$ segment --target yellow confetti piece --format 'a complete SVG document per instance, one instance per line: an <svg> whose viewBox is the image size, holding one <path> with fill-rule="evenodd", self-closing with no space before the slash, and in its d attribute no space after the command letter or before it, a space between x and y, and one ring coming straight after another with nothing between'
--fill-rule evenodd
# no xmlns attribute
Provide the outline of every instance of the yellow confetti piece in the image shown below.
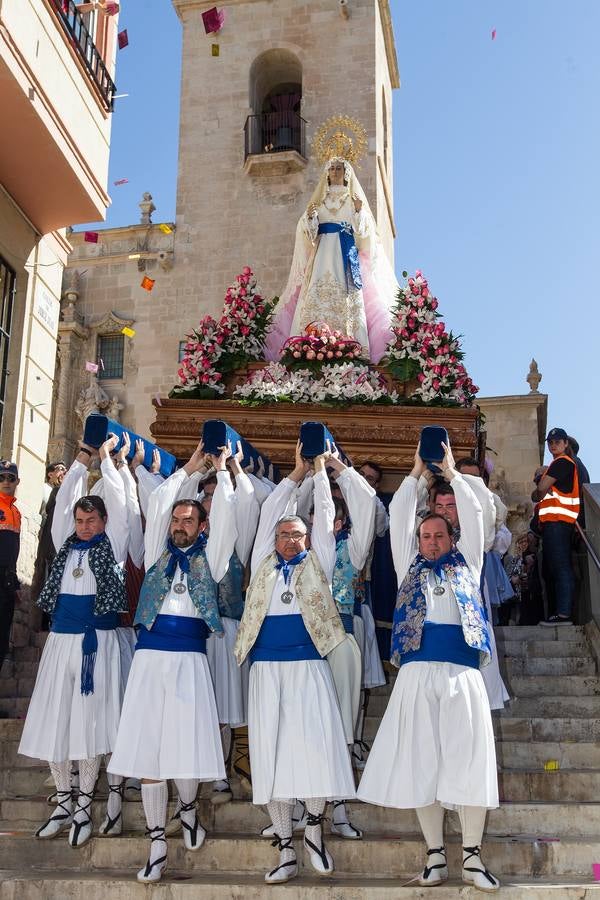
<svg viewBox="0 0 600 900"><path fill-rule="evenodd" d="M165 234L167 235L173 233L173 229L167 224L163 223L159 225L159 229Z"/></svg>
<svg viewBox="0 0 600 900"><path fill-rule="evenodd" d="M544 769L547 771L555 771L560 769L560 764L558 760L547 760L544 764Z"/></svg>
<svg viewBox="0 0 600 900"><path fill-rule="evenodd" d="M133 338L135 335L135 330L126 326L122 328L121 333L130 338Z"/></svg>
<svg viewBox="0 0 600 900"><path fill-rule="evenodd" d="M211 53L213 57L218 57L220 54L220 46L217 44L212 44L211 47Z"/></svg>

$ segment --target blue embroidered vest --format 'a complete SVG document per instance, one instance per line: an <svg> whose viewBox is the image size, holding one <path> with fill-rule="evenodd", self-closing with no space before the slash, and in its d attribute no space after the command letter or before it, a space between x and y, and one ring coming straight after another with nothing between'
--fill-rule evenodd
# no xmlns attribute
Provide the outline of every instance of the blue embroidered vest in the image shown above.
<svg viewBox="0 0 600 900"><path fill-rule="evenodd" d="M390 663L400 668L402 654L419 649L426 615L426 587L429 569L424 558L419 553L413 561L398 591L393 620ZM491 647L486 614L482 602L479 586L474 579L461 553L455 547L447 556L443 566L443 572L450 585L458 606L464 638L468 645L480 651L480 665L487 665L491 659Z"/></svg>
<svg viewBox="0 0 600 900"><path fill-rule="evenodd" d="M355 601L360 573L353 565L350 558L347 538L336 541L336 561L333 574L332 585L332 594L340 614L353 615Z"/></svg>
<svg viewBox="0 0 600 900"><path fill-rule="evenodd" d="M204 550L190 557L190 569L187 579L189 594L200 616L211 631L221 633L223 630L218 610L217 587L211 574ZM160 610L163 602L170 589L172 579L164 574L171 555L167 548L146 574L141 589L134 625L143 625L150 630Z"/></svg>
<svg viewBox="0 0 600 900"><path fill-rule="evenodd" d="M105 534L89 549L89 566L96 580L96 592L93 610L93 614L97 616L112 612L123 612L127 610L127 603L125 591L125 576L123 568L116 563L109 537ZM46 582L36 603L49 615L52 616L60 593L61 582L69 552L72 546L79 541L74 533L67 538L58 552L53 562Z"/></svg>
<svg viewBox="0 0 600 900"><path fill-rule="evenodd" d="M219 615L240 621L244 607L243 590L244 568L235 551L230 560L229 567L227 572L222 580L217 584L218 598L218 607Z"/></svg>

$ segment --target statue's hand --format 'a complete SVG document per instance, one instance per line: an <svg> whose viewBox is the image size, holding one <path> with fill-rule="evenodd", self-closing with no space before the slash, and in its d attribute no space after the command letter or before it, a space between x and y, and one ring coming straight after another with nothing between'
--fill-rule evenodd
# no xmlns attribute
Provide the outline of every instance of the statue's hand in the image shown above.
<svg viewBox="0 0 600 900"><path fill-rule="evenodd" d="M307 210L307 214L309 218L312 218L317 212L317 208L316 204L312 203L308 206Z"/></svg>
<svg viewBox="0 0 600 900"><path fill-rule="evenodd" d="M356 212L360 212L362 208L362 201L358 198L353 198L353 199L355 210Z"/></svg>

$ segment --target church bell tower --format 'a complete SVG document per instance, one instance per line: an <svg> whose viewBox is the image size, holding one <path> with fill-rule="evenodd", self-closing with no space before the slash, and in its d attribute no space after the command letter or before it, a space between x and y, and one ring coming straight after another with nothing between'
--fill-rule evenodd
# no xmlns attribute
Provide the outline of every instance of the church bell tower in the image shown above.
<svg viewBox="0 0 600 900"><path fill-rule="evenodd" d="M204 313L219 314L226 287L245 264L252 266L267 298L280 293L287 280L292 258L295 229L321 171L312 155L311 142L316 130L327 119L338 114L354 117L367 132L367 151L357 171L376 218L382 243L392 262L395 231L393 207L392 92L400 83L388 0L222 0L218 6L226 14L222 30L206 35L202 13L215 5L196 0L172 0L183 27L181 99L175 252L176 266L172 273L180 328L190 328Z"/></svg>

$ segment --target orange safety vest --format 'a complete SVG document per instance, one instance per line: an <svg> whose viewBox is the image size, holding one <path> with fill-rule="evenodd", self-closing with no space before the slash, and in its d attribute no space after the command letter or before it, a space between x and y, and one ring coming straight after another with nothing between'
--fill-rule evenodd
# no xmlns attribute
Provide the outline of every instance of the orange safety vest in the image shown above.
<svg viewBox="0 0 600 900"><path fill-rule="evenodd" d="M580 504L579 481L577 467L573 459L566 455L557 456L554 461L561 459L566 459L573 464L574 469L573 486L571 491L565 493L558 490L555 483L550 489L539 504L538 511L540 523L561 522L574 525L580 512Z"/></svg>

